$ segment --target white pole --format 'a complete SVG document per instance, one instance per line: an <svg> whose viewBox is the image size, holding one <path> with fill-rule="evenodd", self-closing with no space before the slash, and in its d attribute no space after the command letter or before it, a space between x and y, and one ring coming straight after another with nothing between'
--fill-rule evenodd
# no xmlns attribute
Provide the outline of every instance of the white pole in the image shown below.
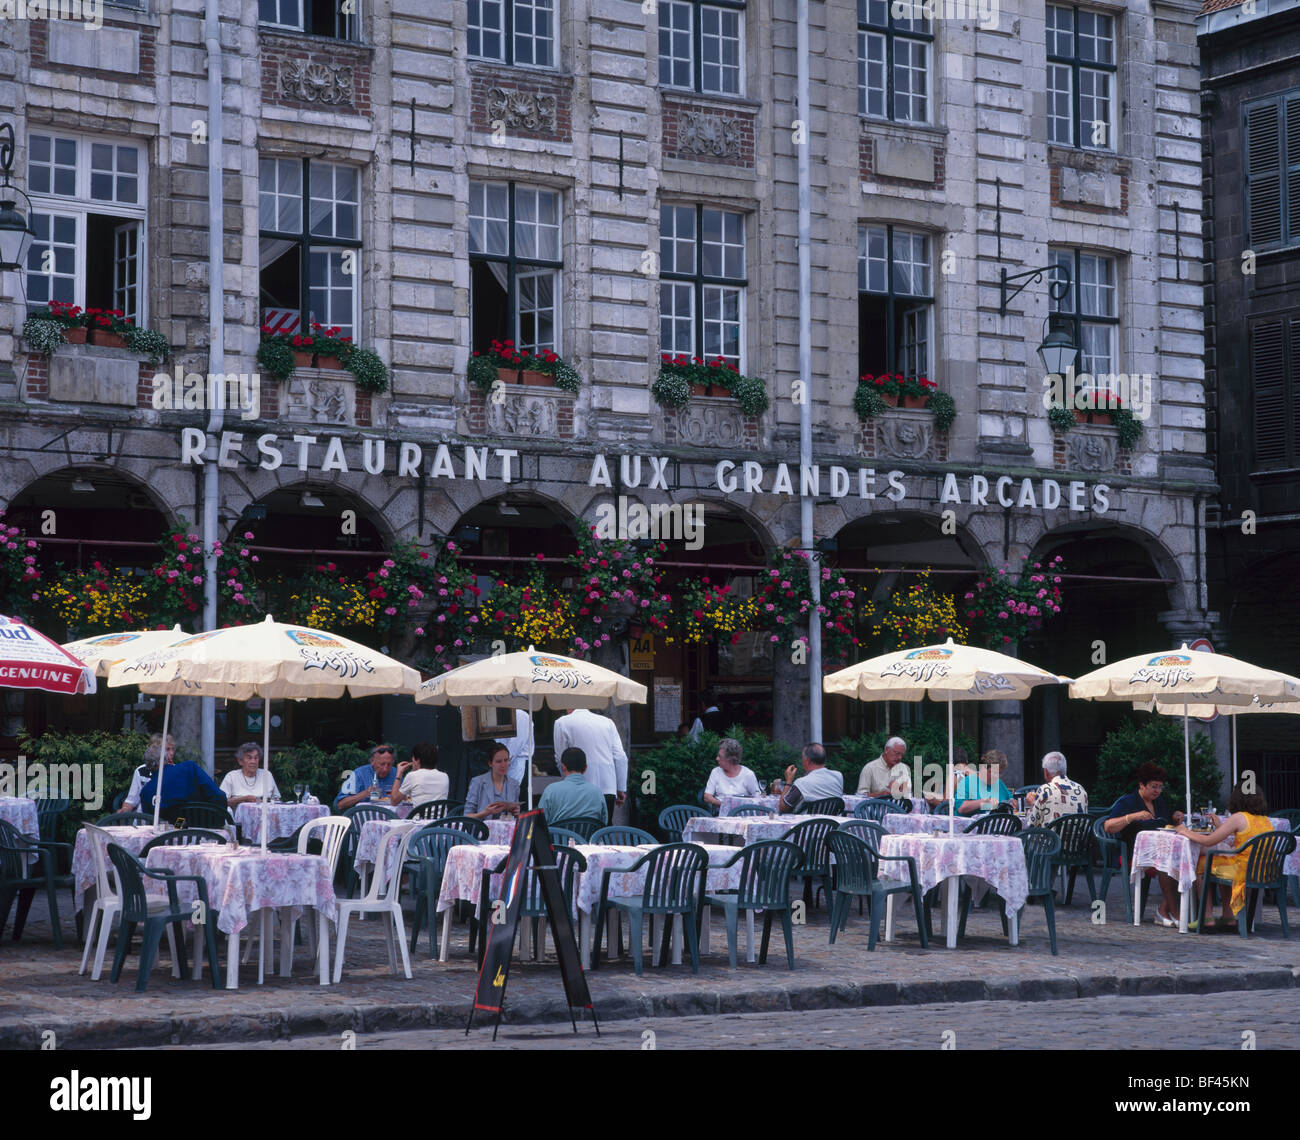
<svg viewBox="0 0 1300 1140"><path fill-rule="evenodd" d="M1186 813L1190 821L1191 809L1190 749L1188 707L1185 703L1183 719L1184 732L1186 807Z"/></svg>
<svg viewBox="0 0 1300 1140"><path fill-rule="evenodd" d="M163 772L167 762L167 735L168 731L171 694L166 694L164 718L158 765L157 787L155 793L154 826L158 827L160 820L160 809L163 785Z"/></svg>
<svg viewBox="0 0 1300 1140"><path fill-rule="evenodd" d="M262 752L262 767L269 773L269 741L270 719L270 698L263 698L264 730L264 746ZM261 853L265 854L267 850L268 814L268 796L264 790L261 799Z"/></svg>
<svg viewBox="0 0 1300 1140"><path fill-rule="evenodd" d="M948 699L948 771L947 782L949 794L950 837L955 834L955 811L954 752L953 721L953 703L950 695Z"/></svg>
<svg viewBox="0 0 1300 1140"><path fill-rule="evenodd" d="M526 761L527 765L528 805L530 811L534 806L533 793L533 766L532 759L530 755ZM533 720L534 710L534 703L533 696L530 692L528 700L529 731L533 738L533 750L536 751L536 743L535 724Z"/></svg>
<svg viewBox="0 0 1300 1140"><path fill-rule="evenodd" d="M1232 758L1231 762L1232 778L1232 787L1236 788L1237 780L1237 747L1236 716L1230 716L1232 738L1231 742L1232 746Z"/></svg>

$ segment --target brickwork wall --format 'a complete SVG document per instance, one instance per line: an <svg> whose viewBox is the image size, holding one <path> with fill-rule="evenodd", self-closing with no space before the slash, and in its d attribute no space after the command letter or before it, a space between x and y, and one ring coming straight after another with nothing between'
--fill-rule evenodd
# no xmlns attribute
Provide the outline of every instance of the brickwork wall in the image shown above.
<svg viewBox="0 0 1300 1140"><path fill-rule="evenodd" d="M748 111L728 109L704 103L694 103L664 96L662 100L662 141L664 157L752 169L755 159L756 113Z"/></svg>
<svg viewBox="0 0 1300 1140"><path fill-rule="evenodd" d="M369 49L342 41L307 35L287 35L261 30L258 35L261 70L261 95L263 105L336 112L352 111L363 116L371 115L371 53ZM321 80L321 89L330 92L328 98L335 98L343 89L335 78L341 78L339 68L350 71L350 102L336 102L300 98L286 91L281 76L292 74L291 65L306 67Z"/></svg>

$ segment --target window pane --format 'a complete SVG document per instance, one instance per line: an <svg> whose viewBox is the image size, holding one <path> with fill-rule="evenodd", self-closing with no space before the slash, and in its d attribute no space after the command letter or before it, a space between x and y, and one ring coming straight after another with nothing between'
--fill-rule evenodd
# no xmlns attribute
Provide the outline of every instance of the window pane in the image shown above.
<svg viewBox="0 0 1300 1140"><path fill-rule="evenodd" d="M897 294L919 296L929 296L931 291L928 240L924 234L896 230L894 234L893 251L893 291Z"/></svg>
<svg viewBox="0 0 1300 1140"><path fill-rule="evenodd" d="M125 317L134 321L138 319L138 261L139 225L125 225L117 228L114 233L114 307L122 311Z"/></svg>
<svg viewBox="0 0 1300 1140"><path fill-rule="evenodd" d="M661 352L676 355L694 356L694 287L690 284L674 282L663 282L660 287L661 325Z"/></svg>
<svg viewBox="0 0 1300 1140"><path fill-rule="evenodd" d="M660 247L661 269L662 273L694 274L696 270L696 212L694 208L683 206L666 206L661 213L661 243Z"/></svg>
<svg viewBox="0 0 1300 1140"><path fill-rule="evenodd" d="M885 66L886 37L882 35L859 32L859 113L883 118L885 114L886 85Z"/></svg>
<svg viewBox="0 0 1300 1140"><path fill-rule="evenodd" d="M359 183L358 172L353 168L313 162L310 167L310 185L311 195L310 232L314 235L339 238L356 238L359 233Z"/></svg>
<svg viewBox="0 0 1300 1140"><path fill-rule="evenodd" d="M135 146L117 146L112 144L92 143L90 151L91 165L90 198L99 201L109 201L135 205L139 202L139 187L137 175L138 155Z"/></svg>
<svg viewBox="0 0 1300 1140"><path fill-rule="evenodd" d="M355 337L354 283L359 273L344 273L344 253L353 251L313 248L309 255L309 291L310 319L327 327L338 326L342 337Z"/></svg>
<svg viewBox="0 0 1300 1140"><path fill-rule="evenodd" d="M1094 377L1104 374L1113 374L1113 341L1115 329L1114 325L1104 325L1090 324L1085 322L1082 327L1082 370Z"/></svg>
<svg viewBox="0 0 1300 1140"><path fill-rule="evenodd" d="M516 282L518 296L517 347L536 353L543 350L557 351L555 300L558 293L558 273L553 270L520 272Z"/></svg>
<svg viewBox="0 0 1300 1140"><path fill-rule="evenodd" d="M1047 50L1049 55L1072 58L1074 54L1073 39L1073 11L1069 8L1054 6L1048 6L1046 10Z"/></svg>
<svg viewBox="0 0 1300 1140"><path fill-rule="evenodd" d="M468 7L467 40L468 54L473 57L500 60L505 60L504 17L504 0L469 0Z"/></svg>
<svg viewBox="0 0 1300 1140"><path fill-rule="evenodd" d="M859 290L882 293L887 292L887 230L881 227L870 227L859 230Z"/></svg>
<svg viewBox="0 0 1300 1140"><path fill-rule="evenodd" d="M1048 142L1069 146L1074 145L1072 105L1072 70L1067 64L1048 64L1047 70L1048 92Z"/></svg>
<svg viewBox="0 0 1300 1140"><path fill-rule="evenodd" d="M299 29L303 28L302 12L299 0L260 0L259 7L259 18L262 22Z"/></svg>
<svg viewBox="0 0 1300 1140"><path fill-rule="evenodd" d="M701 91L711 93L739 94L740 90L740 14L736 11L705 6L700 9L702 70Z"/></svg>
<svg viewBox="0 0 1300 1140"><path fill-rule="evenodd" d="M1079 287L1082 315L1113 317L1117 315L1115 277L1115 264L1112 259L1083 254L1080 258L1080 278Z"/></svg>
<svg viewBox="0 0 1300 1140"><path fill-rule="evenodd" d="M1111 149L1110 130L1111 104L1110 95L1111 73L1081 69L1079 74L1080 90L1080 131L1084 145L1102 148Z"/></svg>
<svg viewBox="0 0 1300 1140"><path fill-rule="evenodd" d="M76 298L76 251L77 219L71 216L55 215L33 211L30 220L34 236L28 252L26 283L28 304L45 304L51 300L73 302ZM53 252L52 264L47 262L46 252Z"/></svg>
<svg viewBox="0 0 1300 1140"><path fill-rule="evenodd" d="M740 289L716 286L705 286L703 296L703 356L707 361L721 356L736 367L740 366Z"/></svg>
<svg viewBox="0 0 1300 1140"><path fill-rule="evenodd" d="M1114 63L1113 32L1113 17L1096 12L1080 11L1078 17L1078 50L1080 60L1084 62L1110 64Z"/></svg>
<svg viewBox="0 0 1300 1140"><path fill-rule="evenodd" d="M1070 284L1059 301L1053 296L1049 287L1049 312L1077 313L1075 297L1077 283L1074 279L1074 254L1068 250L1054 250L1049 252L1049 264L1055 267L1057 271L1048 276L1053 285L1069 280Z"/></svg>
<svg viewBox="0 0 1300 1140"><path fill-rule="evenodd" d="M858 0L858 22L878 27L884 27L888 26L889 8L888 0Z"/></svg>
<svg viewBox="0 0 1300 1140"><path fill-rule="evenodd" d="M668 86L693 87L693 6L684 0L666 0L659 7L659 41L660 83Z"/></svg>
<svg viewBox="0 0 1300 1140"><path fill-rule="evenodd" d="M705 276L744 279L744 253L743 220L742 215L706 208L703 212L703 229L701 247L702 271Z"/></svg>
<svg viewBox="0 0 1300 1140"><path fill-rule="evenodd" d="M515 190L515 253L518 258L528 259L560 260L560 247L558 212L558 196L556 192L520 187Z"/></svg>
<svg viewBox="0 0 1300 1140"><path fill-rule="evenodd" d="M553 0L515 0L514 11L514 63L548 67L553 63Z"/></svg>
<svg viewBox="0 0 1300 1140"><path fill-rule="evenodd" d="M302 228L302 164L296 159L261 159L259 163L259 229L300 234Z"/></svg>
<svg viewBox="0 0 1300 1140"><path fill-rule="evenodd" d="M899 38L895 40L894 71L894 119L899 121L922 122L928 118L928 79L927 75L928 47L925 43Z"/></svg>
<svg viewBox="0 0 1300 1140"><path fill-rule="evenodd" d="M469 213L470 253L505 256L509 254L509 233L508 188L506 184L486 183L471 183Z"/></svg>
<svg viewBox="0 0 1300 1140"><path fill-rule="evenodd" d="M76 196L76 166L77 144L75 139L55 139L50 136L34 135L29 138L28 172L28 193L47 194L71 197Z"/></svg>

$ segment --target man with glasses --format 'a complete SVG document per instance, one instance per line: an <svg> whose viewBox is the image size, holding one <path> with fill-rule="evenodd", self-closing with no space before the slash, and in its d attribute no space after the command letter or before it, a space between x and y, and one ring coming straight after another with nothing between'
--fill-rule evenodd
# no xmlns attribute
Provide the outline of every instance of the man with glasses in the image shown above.
<svg viewBox="0 0 1300 1140"><path fill-rule="evenodd" d="M393 746L389 744L378 744L371 750L369 763L358 768L351 774L353 794L348 794L346 782L334 803L335 810L341 812L370 800L372 786L377 785L384 799L389 798L397 779L394 767L395 756Z"/></svg>

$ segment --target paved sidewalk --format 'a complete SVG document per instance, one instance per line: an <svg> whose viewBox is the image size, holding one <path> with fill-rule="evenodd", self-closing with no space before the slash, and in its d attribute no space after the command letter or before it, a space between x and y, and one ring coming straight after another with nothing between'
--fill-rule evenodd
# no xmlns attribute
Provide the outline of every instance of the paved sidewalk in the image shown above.
<svg viewBox="0 0 1300 1140"><path fill-rule="evenodd" d="M1093 925L1083 890L1071 908L1058 908L1059 958L1050 954L1041 907L1025 911L1019 948L1007 946L995 910L973 911L966 941L957 949L921 949L909 907L901 911L898 941L866 951L867 922L854 912L834 947L828 946L826 910L814 909L807 925L795 927L796 970L788 970L780 937L775 937L766 967L744 964L729 970L721 921L715 914L712 947L696 977L686 965L633 973L629 959L607 964L587 977L602 1024L632 1019L947 1003L1031 1001L1295 988L1300 968L1300 939L1283 941L1274 908L1265 911L1259 934L1245 942L1233 934L1197 936L1150 924L1136 928L1123 922ZM390 976L378 921L351 924L342 984L322 988L311 974L305 948L299 948L295 977L256 984L256 962L244 966L238 992L170 978L165 949L145 994L135 994L136 956L130 955L120 984L77 976L81 950L64 915L65 950L55 952L42 905L38 900L22 942L6 937L0 949L0 1048L35 1048L52 1031L58 1048L113 1048L334 1036L348 1029L361 1035L395 1030L464 1027L477 973L467 954L467 927L455 927L450 963L430 961L424 941L412 957L413 979ZM541 965L515 959L510 975L505 1021L512 1024L569 1022L554 956ZM1112 884L1109 913L1124 916L1118 884Z"/></svg>

